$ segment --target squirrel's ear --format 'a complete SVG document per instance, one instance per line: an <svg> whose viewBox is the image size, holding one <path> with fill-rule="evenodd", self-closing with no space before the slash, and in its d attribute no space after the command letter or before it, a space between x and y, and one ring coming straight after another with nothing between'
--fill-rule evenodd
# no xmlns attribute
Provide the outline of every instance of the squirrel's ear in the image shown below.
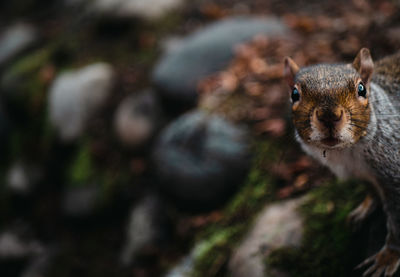
<svg viewBox="0 0 400 277"><path fill-rule="evenodd" d="M294 86L294 81L296 73L299 71L299 66L289 57L285 57L284 62L284 75L286 80L288 84L291 88Z"/></svg>
<svg viewBox="0 0 400 277"><path fill-rule="evenodd" d="M358 71L361 76L362 80L364 84L368 85L370 80L371 79L374 65L370 53L369 49L365 48L362 48L356 57L353 62L353 67Z"/></svg>

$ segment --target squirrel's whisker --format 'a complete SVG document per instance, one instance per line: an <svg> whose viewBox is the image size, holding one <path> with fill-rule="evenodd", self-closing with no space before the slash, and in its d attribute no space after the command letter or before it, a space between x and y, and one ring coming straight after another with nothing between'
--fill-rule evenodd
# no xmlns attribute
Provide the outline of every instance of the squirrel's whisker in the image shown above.
<svg viewBox="0 0 400 277"><path fill-rule="evenodd" d="M353 118L349 121L353 122L366 123L368 123L368 121L361 120L359 119Z"/></svg>
<svg viewBox="0 0 400 277"><path fill-rule="evenodd" d="M362 126L355 124L349 123L349 125L362 129L366 128L364 127L366 126Z"/></svg>

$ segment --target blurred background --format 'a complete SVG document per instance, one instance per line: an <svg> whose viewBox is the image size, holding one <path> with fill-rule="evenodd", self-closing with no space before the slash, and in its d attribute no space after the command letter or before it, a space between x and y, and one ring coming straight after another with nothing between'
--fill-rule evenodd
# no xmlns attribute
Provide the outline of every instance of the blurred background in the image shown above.
<svg viewBox="0 0 400 277"><path fill-rule="evenodd" d="M369 47L375 60L398 50L400 45L400 2L395 0L310 1L240 0L17 0L0 2L0 277L86 276L164 276L168 277L207 276L358 276L352 268L381 245L385 235L383 216L379 211L356 232L346 225L346 215L366 193L357 181L340 183L325 169L303 154L294 139L287 98L288 89L282 78L284 56L291 56L300 66L321 62L351 62L361 47Z"/></svg>

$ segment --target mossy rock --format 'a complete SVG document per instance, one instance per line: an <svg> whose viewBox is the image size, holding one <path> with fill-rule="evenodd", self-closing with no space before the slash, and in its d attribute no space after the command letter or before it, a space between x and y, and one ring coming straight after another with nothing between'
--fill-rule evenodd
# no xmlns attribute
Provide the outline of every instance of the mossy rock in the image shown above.
<svg viewBox="0 0 400 277"><path fill-rule="evenodd" d="M276 268L281 269L290 276L322 276L326 277L333 276L354 276L354 267L357 265L361 250L356 247L357 243L356 234L346 220L349 212L359 204L365 194L365 186L354 181L348 182L332 182L315 189L310 193L306 202L300 207L300 211L304 219L304 224L305 228L302 246L298 248L284 248L273 251L266 260L268 268Z"/></svg>
<svg viewBox="0 0 400 277"><path fill-rule="evenodd" d="M242 187L225 207L221 211L223 218L219 221L206 227L197 237L198 242L193 253L194 267L192 274L189 276L226 276L227 272L227 266L231 253L235 249L241 238L252 224L254 219L265 204L273 200L276 188L276 182L268 173L265 169L267 165L276 161L279 157L276 144L271 141L264 141L255 143L254 152L258 154L254 157L252 169Z"/></svg>

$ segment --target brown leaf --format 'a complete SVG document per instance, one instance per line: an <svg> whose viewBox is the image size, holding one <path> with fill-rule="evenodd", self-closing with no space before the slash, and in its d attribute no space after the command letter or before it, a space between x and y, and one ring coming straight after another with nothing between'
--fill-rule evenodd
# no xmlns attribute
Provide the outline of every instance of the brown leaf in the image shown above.
<svg viewBox="0 0 400 277"><path fill-rule="evenodd" d="M250 60L250 68L253 73L257 74L261 74L265 73L268 69L268 66L264 59L258 58L254 58Z"/></svg>
<svg viewBox="0 0 400 277"><path fill-rule="evenodd" d="M250 111L250 116L249 116L251 120L253 120L258 121L267 119L270 115L271 113L269 109L270 108L264 107L260 108L255 108L254 110Z"/></svg>
<svg viewBox="0 0 400 277"><path fill-rule="evenodd" d="M39 76L39 77L43 83L48 84L52 81L55 75L55 69L54 65L50 64L48 64L46 65L40 69Z"/></svg>
<svg viewBox="0 0 400 277"><path fill-rule="evenodd" d="M278 199L282 199L290 197L294 192L294 187L292 186L287 186L283 188L278 191L277 195Z"/></svg>
<svg viewBox="0 0 400 277"><path fill-rule="evenodd" d="M130 169L131 167L132 172L138 175L142 174L146 169L146 164L144 160L139 158L135 159L132 159L130 165Z"/></svg>
<svg viewBox="0 0 400 277"><path fill-rule="evenodd" d="M308 156L302 155L296 162L292 164L292 167L295 172L303 171L311 167L312 166L312 162Z"/></svg>
<svg viewBox="0 0 400 277"><path fill-rule="evenodd" d="M222 72L220 76L221 78L220 80L222 89L225 91L230 92L232 92L236 89L238 85L238 81L235 75L229 72Z"/></svg>
<svg viewBox="0 0 400 277"><path fill-rule="evenodd" d="M293 185L297 190L304 189L306 185L309 180L309 178L307 174L302 174L298 176L297 176L295 180Z"/></svg>
<svg viewBox="0 0 400 277"><path fill-rule="evenodd" d="M257 134L268 133L273 136L278 137L282 136L283 135L285 131L286 125L285 121L282 119L269 119L255 125L255 130Z"/></svg>
<svg viewBox="0 0 400 277"><path fill-rule="evenodd" d="M226 16L227 12L226 10L214 3L207 3L200 8L202 14L203 14L207 17L213 19L218 19L223 17Z"/></svg>

